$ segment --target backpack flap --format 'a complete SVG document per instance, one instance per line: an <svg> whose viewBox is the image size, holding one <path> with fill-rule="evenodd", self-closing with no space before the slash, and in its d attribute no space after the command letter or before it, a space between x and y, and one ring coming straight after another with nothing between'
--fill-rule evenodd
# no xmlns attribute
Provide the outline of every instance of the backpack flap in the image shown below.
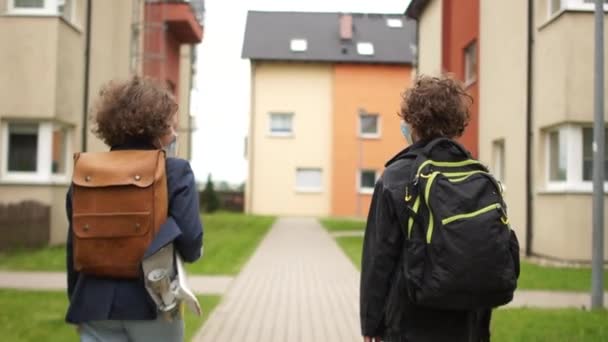
<svg viewBox="0 0 608 342"><path fill-rule="evenodd" d="M88 188L131 185L139 187L150 187L163 173L159 169L164 166L164 151L158 150L145 151L141 150L132 150L128 151L118 151L95 153L76 153L75 158L73 181L75 185Z"/></svg>
<svg viewBox="0 0 608 342"><path fill-rule="evenodd" d="M142 236L148 233L152 227L151 217L150 213L144 212L142 213L124 213L102 214L75 214L73 217L73 230L75 235L81 239L95 239L99 238L116 239L131 237Z"/></svg>

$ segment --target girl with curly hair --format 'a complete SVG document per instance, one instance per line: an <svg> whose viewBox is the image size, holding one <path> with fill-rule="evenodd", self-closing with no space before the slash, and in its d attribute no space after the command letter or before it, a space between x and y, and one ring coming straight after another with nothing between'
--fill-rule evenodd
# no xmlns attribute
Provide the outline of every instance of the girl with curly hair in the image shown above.
<svg viewBox="0 0 608 342"><path fill-rule="evenodd" d="M72 189L67 194L66 207L69 224L67 243L67 290L70 303L66 317L67 322L78 326L81 341L183 341L184 324L179 314L172 320L166 320L158 311L157 306L146 291L143 276L137 279L106 278L83 273L76 270L74 264L72 217ZM93 132L114 151L131 150L152 150L159 149L172 150L177 138L178 106L170 92L153 80L136 76L126 81L113 81L105 85L100 92L94 107L92 118L94 125ZM193 173L187 161L175 158L166 158L166 169L168 208L168 218L159 231L170 229L176 237L173 241L174 247L185 262L195 262L201 255L203 232L199 214L197 189Z"/></svg>

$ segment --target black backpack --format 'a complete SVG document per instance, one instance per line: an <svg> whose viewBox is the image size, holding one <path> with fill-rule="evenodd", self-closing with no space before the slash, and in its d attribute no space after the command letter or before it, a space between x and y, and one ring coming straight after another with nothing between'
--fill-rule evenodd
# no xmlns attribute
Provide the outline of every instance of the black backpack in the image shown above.
<svg viewBox="0 0 608 342"><path fill-rule="evenodd" d="M502 186L479 161L473 159L466 149L454 141L443 138L432 141L423 149L411 152L415 158L412 179L407 183L405 199L409 213L408 220L404 225L406 235L404 272L409 296L412 302L420 306L450 310L469 310L495 307L506 304L512 300L519 275L519 246L514 232L509 225L506 206L502 193Z"/></svg>

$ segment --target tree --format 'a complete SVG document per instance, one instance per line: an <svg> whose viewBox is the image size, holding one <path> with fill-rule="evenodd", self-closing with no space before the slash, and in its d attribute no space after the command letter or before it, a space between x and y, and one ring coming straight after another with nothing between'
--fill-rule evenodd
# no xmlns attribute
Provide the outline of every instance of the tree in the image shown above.
<svg viewBox="0 0 608 342"><path fill-rule="evenodd" d="M206 212L210 213L214 212L218 210L220 206L219 199L218 195L214 188L214 184L213 183L211 174L209 174L205 188L203 192L202 200L203 202L203 207Z"/></svg>

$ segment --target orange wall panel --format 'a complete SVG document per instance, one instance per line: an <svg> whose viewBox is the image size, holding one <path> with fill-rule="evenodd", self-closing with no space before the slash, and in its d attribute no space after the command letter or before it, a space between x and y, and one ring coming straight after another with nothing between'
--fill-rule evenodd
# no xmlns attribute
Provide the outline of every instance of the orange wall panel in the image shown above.
<svg viewBox="0 0 608 342"><path fill-rule="evenodd" d="M378 176L384 170L384 163L407 145L401 134L399 124L401 119L396 115L399 111L402 93L411 83L412 71L410 66L343 64L335 64L334 69L332 171L332 215L350 217L358 216L363 217L367 215L372 195L359 193L357 183L358 169L378 170ZM361 110L379 115L380 138L376 139L364 139L359 137L359 114Z"/></svg>
<svg viewBox="0 0 608 342"><path fill-rule="evenodd" d="M460 141L472 152L474 156L478 156L478 121L479 103L478 99L479 75L479 53L480 49L479 40L479 12L480 14L479 0L445 0L443 3L443 48L442 59L444 72L452 73L457 79L464 80L465 67L464 50L470 43L475 41L477 44L477 80L466 89L473 98L473 103L471 107L471 121Z"/></svg>

